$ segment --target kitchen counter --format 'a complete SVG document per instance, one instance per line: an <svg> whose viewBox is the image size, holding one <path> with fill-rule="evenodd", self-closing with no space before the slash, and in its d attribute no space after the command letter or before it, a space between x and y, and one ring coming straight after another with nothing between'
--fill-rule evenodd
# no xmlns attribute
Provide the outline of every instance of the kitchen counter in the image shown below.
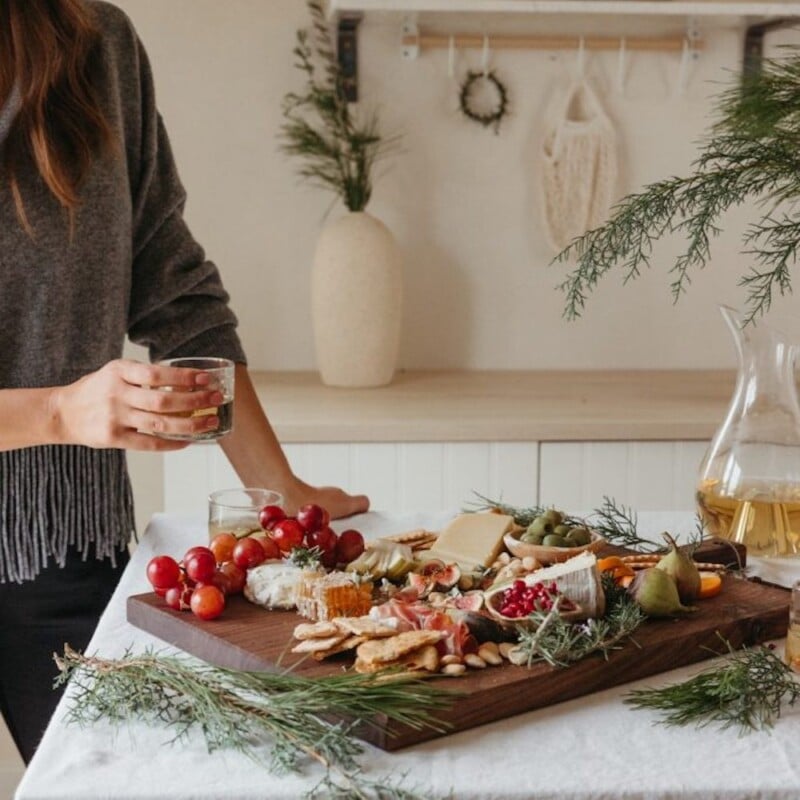
<svg viewBox="0 0 800 800"><path fill-rule="evenodd" d="M659 370L638 371L601 370L590 371L400 371L391 385L373 389L343 389L323 386L316 372L253 372L253 377L260 399L283 443L359 442L558 441L708 440L723 418L734 388L735 374L731 371Z"/></svg>

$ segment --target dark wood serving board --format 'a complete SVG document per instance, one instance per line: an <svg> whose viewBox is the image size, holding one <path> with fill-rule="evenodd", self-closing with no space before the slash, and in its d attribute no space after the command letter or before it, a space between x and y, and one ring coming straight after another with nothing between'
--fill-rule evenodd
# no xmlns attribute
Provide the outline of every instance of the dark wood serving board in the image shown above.
<svg viewBox="0 0 800 800"><path fill-rule="evenodd" d="M539 663L530 668L506 664L481 670L471 670L463 677L447 679L443 687L465 693L440 717L450 723L450 731L459 731L639 679L703 660L726 650L719 634L737 648L785 636L788 626L789 591L726 574L720 595L698 602L698 612L681 620L648 620L634 635L635 641L609 654L608 659L594 655L563 670ZM237 669L274 671L291 668L298 674L311 677L336 674L353 659L351 654L320 663L289 652L294 626L303 620L293 611L266 611L240 597L230 598L223 617L205 623L190 613L173 612L153 592L128 598L127 615L129 622L175 646L214 665ZM384 719L364 730L363 738L385 750L395 750L443 735L435 731L387 725Z"/></svg>

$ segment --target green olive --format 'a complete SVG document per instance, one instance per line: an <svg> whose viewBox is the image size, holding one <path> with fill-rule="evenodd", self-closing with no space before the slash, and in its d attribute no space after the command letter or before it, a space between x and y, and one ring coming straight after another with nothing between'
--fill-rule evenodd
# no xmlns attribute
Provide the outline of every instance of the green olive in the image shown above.
<svg viewBox="0 0 800 800"><path fill-rule="evenodd" d="M563 524L556 525L553 531L554 533L565 537L569 534L571 530L570 526L562 523Z"/></svg>
<svg viewBox="0 0 800 800"><path fill-rule="evenodd" d="M542 516L539 516L534 519L528 527L526 532L530 534L543 535L549 534L553 532L553 525L551 521Z"/></svg>
<svg viewBox="0 0 800 800"><path fill-rule="evenodd" d="M586 527L576 527L571 529L566 538L575 544L575 546L581 546L588 545L591 541L591 533Z"/></svg>
<svg viewBox="0 0 800 800"><path fill-rule="evenodd" d="M551 508L546 511L542 516L551 522L552 525L555 526L560 525L563 521L563 515L560 511Z"/></svg>
<svg viewBox="0 0 800 800"><path fill-rule="evenodd" d="M541 545L545 534L543 533L531 533L527 532L522 535L520 540L526 544Z"/></svg>
<svg viewBox="0 0 800 800"><path fill-rule="evenodd" d="M564 547L568 546L567 540L563 537L559 535L555 534L550 534L545 536L542 542L543 545L549 547Z"/></svg>

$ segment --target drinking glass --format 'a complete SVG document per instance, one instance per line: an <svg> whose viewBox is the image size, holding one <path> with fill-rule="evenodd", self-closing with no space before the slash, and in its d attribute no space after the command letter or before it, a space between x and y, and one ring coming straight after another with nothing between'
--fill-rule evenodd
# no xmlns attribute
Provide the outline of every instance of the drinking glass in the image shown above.
<svg viewBox="0 0 800 800"><path fill-rule="evenodd" d="M281 494L273 490L261 488L238 488L214 491L209 495L208 506L208 526L209 540L221 532L231 532L239 539L260 530L259 513L264 506L271 505L283 506L283 498Z"/></svg>
<svg viewBox="0 0 800 800"><path fill-rule="evenodd" d="M199 387L203 390L216 389L223 394L223 402L220 406L197 409L193 411L177 412L182 416L193 417L217 414L220 423L216 429L183 435L179 434L156 434L166 438L184 441L214 441L230 433L233 428L233 411L235 363L227 359L210 357L182 357L160 361L160 365L201 370L209 374L212 378L207 386ZM165 391L172 391L172 387L160 387Z"/></svg>

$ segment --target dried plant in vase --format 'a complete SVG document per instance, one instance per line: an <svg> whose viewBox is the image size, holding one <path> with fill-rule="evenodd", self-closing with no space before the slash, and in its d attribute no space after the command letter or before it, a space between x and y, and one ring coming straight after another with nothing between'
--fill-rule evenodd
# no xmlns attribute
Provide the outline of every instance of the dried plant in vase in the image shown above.
<svg viewBox="0 0 800 800"><path fill-rule="evenodd" d="M298 30L293 53L296 59L295 66L305 74L306 84L302 93L290 92L285 95L283 103L284 122L281 129L281 148L286 154L297 157L303 162L298 171L302 178L335 193L349 210L355 212L364 211L371 197L373 172L376 162L390 151L397 139L385 139L379 134L378 117L375 111L357 114L347 101L344 90L344 77L336 55L332 36L321 2L311 0L307 3L311 16L311 30Z"/></svg>

